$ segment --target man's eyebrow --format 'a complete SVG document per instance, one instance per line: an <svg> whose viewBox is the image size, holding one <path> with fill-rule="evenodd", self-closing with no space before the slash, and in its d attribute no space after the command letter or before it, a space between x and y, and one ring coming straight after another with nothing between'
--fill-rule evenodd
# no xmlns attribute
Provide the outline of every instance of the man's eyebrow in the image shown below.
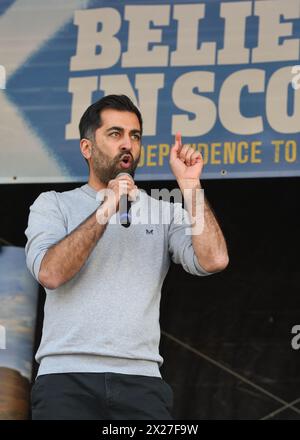
<svg viewBox="0 0 300 440"><path fill-rule="evenodd" d="M124 128L118 126L114 126L109 128L105 131L107 132L115 130L118 131L124 131ZM141 130L139 129L133 129L129 131L131 132L129 133L137 133L141 134Z"/></svg>
<svg viewBox="0 0 300 440"><path fill-rule="evenodd" d="M133 129L132 128L131 133L137 133L141 134L141 130L139 129Z"/></svg>
<svg viewBox="0 0 300 440"><path fill-rule="evenodd" d="M112 130L123 131L125 130L121 127L117 126L112 126L114 127L110 127L106 130L107 132Z"/></svg>

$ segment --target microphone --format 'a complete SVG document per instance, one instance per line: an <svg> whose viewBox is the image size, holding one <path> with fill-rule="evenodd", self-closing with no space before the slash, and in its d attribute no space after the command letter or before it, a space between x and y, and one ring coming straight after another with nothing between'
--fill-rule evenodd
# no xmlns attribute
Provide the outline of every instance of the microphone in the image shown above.
<svg viewBox="0 0 300 440"><path fill-rule="evenodd" d="M119 205L119 212L120 224L124 227L129 227L131 223L131 215L130 213L131 203L129 199L127 194L122 194L120 198ZM125 175L132 177L129 173L122 172L118 174L118 176Z"/></svg>

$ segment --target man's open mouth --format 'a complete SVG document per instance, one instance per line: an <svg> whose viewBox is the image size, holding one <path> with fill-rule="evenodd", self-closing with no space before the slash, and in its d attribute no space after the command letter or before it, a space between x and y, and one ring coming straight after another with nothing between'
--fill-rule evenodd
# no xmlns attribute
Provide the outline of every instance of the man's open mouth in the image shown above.
<svg viewBox="0 0 300 440"><path fill-rule="evenodd" d="M120 163L121 167L125 168L129 168L131 166L132 160L132 156L128 154L123 156L122 157L120 161Z"/></svg>

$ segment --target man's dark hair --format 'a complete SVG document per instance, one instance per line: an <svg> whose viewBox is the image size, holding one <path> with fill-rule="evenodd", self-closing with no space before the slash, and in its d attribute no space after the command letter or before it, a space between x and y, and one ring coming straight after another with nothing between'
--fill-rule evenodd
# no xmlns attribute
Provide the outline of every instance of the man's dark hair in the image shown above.
<svg viewBox="0 0 300 440"><path fill-rule="evenodd" d="M87 139L93 140L96 129L102 126L101 113L103 110L110 109L121 111L125 111L130 112L136 114L140 124L141 131L142 133L142 118L141 114L139 110L130 99L125 95L107 95L89 106L82 116L79 123L80 139L86 138Z"/></svg>

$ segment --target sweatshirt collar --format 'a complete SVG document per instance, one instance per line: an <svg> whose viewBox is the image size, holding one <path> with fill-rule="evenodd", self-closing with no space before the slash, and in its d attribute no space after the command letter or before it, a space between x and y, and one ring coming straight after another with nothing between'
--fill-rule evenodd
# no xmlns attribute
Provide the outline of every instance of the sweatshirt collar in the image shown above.
<svg viewBox="0 0 300 440"><path fill-rule="evenodd" d="M85 192L85 193L91 197L96 200L97 192L95 189L93 189L88 183L86 184L82 186L81 185L81 190Z"/></svg>
<svg viewBox="0 0 300 440"><path fill-rule="evenodd" d="M84 192L95 200L102 202L104 197L104 195L103 190L97 191L94 189L93 189L88 183L82 186L81 185L81 190L84 191ZM139 191L138 191L137 198L138 201L142 193Z"/></svg>

